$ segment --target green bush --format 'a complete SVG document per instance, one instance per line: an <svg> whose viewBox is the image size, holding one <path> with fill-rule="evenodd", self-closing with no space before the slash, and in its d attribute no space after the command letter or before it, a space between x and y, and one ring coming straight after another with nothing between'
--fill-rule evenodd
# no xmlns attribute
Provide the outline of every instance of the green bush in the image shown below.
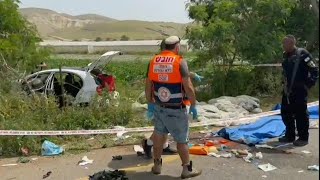
<svg viewBox="0 0 320 180"><path fill-rule="evenodd" d="M236 96L245 94L259 97L269 95L267 96L272 96L277 95L281 92L282 88L281 79L281 69L277 68L269 67L271 68L261 67L237 66L227 71L221 68L215 68L212 70L206 70L200 73L205 76L205 80L202 84L208 84L209 88L202 92L197 94L198 99L202 101L206 101L212 98L223 96Z"/></svg>

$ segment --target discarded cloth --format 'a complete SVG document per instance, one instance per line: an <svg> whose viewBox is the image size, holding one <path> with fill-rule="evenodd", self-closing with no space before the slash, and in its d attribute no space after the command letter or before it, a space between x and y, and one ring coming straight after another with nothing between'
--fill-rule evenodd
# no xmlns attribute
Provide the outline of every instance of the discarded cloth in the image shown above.
<svg viewBox="0 0 320 180"><path fill-rule="evenodd" d="M45 140L42 145L42 151L41 149L42 156L53 156L61 154L64 151L62 147L60 147L53 143L49 141Z"/></svg>
<svg viewBox="0 0 320 180"><path fill-rule="evenodd" d="M226 139L230 139L230 140L243 143L250 145L261 144L265 143L268 140L277 137L279 137L285 134L285 126L280 115L276 115L274 116L264 117L255 122L254 123L233 128L224 128L217 132L218 135ZM310 115L310 120L314 120L319 119L319 112L318 107L320 106L314 106L309 108L308 108Z"/></svg>

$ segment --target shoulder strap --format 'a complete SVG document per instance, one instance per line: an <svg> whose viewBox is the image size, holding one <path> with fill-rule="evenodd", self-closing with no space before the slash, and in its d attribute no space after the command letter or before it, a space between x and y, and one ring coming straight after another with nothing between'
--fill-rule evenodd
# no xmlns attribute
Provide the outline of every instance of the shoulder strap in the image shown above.
<svg viewBox="0 0 320 180"><path fill-rule="evenodd" d="M296 61L294 67L291 78L290 86L289 87L288 94L290 94L293 86L296 75L300 62L301 54L303 49L302 48L298 48L297 51L296 57Z"/></svg>

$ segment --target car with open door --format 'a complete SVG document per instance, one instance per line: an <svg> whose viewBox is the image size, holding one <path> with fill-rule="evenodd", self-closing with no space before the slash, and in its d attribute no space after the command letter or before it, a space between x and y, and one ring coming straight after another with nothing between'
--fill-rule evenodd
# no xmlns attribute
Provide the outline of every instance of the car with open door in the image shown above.
<svg viewBox="0 0 320 180"><path fill-rule="evenodd" d="M114 56L123 54L119 51L110 51L105 53L97 60L93 62L84 68L73 68L63 67L60 69L50 69L36 72L32 74L27 76L22 80L20 81L24 90L30 93L38 93L42 94L46 96L53 95L58 99L60 104L66 101L70 104L74 105L77 104L87 104L91 102L98 94L99 84L96 77L89 72L95 69L99 69L102 71L105 66L111 61ZM114 86L113 91L116 92L115 85L113 81ZM110 75L114 78L115 80L114 76Z"/></svg>

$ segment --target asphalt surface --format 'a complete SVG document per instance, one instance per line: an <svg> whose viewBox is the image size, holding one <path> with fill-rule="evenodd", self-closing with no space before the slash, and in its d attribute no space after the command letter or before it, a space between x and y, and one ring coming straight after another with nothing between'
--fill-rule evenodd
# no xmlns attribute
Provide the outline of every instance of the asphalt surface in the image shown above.
<svg viewBox="0 0 320 180"><path fill-rule="evenodd" d="M44 174L51 171L51 175L45 179L52 180L85 180L90 175L102 170L115 169L123 169L127 171L130 180L170 180L179 179L181 171L181 163L177 155L163 156L163 168L162 175L157 176L150 173L152 165L152 160L147 160L139 156L138 158L131 145L124 147L119 147L97 150L77 155L65 155L53 158L33 157L38 159L28 163L10 167L1 167L2 164L16 163L18 158L4 159L0 159L0 180L33 180L42 179ZM252 149L253 152L262 152L263 156L262 160L247 163L243 159L234 157L228 158L218 158L203 156L191 156L194 163L194 167L203 170L202 175L192 179L199 180L211 180L215 179L232 180L255 180L259 179L286 180L298 180L302 179L307 180L314 180L319 179L319 172L306 170L309 165L319 165L319 129L312 129L310 132L310 142L308 146L296 148L291 145L278 150L256 149ZM272 171L265 172L257 168L257 164L266 164L267 162L278 168ZM81 159L85 155L94 160L93 164L82 167L77 164ZM111 157L116 155L122 155L124 159L117 161L113 161ZM234 144L231 148L246 148L246 146ZM278 145L275 139L268 144L273 146ZM310 151L310 155L302 152L303 150Z"/></svg>

